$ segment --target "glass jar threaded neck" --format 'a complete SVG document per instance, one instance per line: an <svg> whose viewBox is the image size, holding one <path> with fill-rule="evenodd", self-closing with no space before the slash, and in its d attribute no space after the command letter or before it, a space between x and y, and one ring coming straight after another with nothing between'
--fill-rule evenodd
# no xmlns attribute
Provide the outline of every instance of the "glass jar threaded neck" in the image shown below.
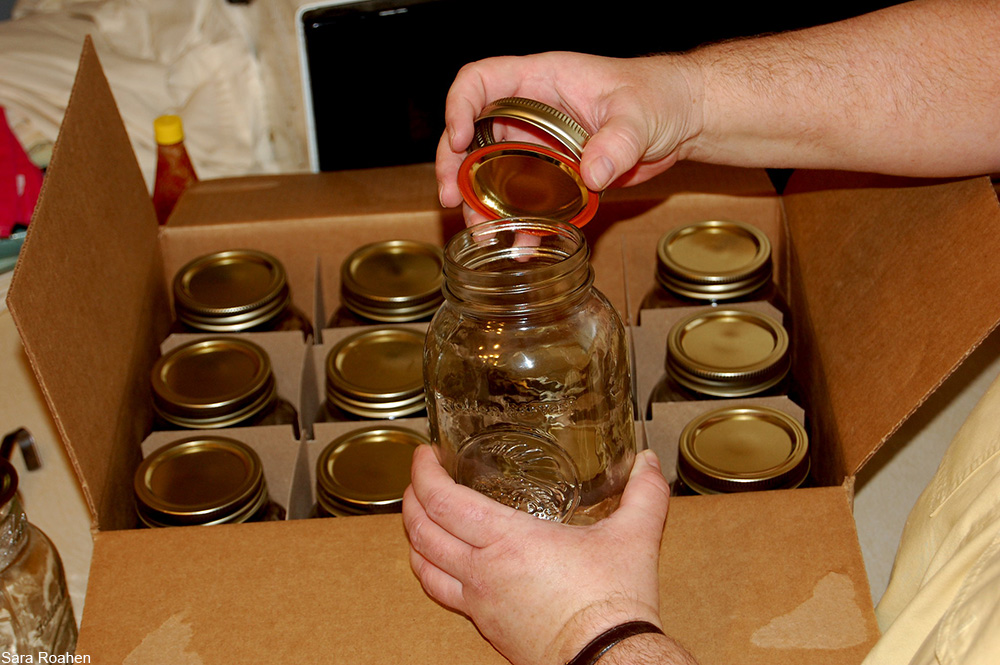
<svg viewBox="0 0 1000 665"><path fill-rule="evenodd" d="M445 246L444 281L443 292L447 300L463 310L486 316L511 317L550 312L573 304L587 295L593 282L593 272L589 263L590 251L583 233L571 224L536 218L508 218L475 225L456 234Z"/></svg>

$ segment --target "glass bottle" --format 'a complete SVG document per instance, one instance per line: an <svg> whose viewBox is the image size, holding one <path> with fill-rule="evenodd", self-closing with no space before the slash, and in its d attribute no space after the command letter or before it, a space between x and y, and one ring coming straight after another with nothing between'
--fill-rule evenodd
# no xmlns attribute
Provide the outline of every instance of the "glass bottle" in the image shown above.
<svg viewBox="0 0 1000 665"><path fill-rule="evenodd" d="M332 328L391 323L428 322L442 301L441 287L442 279L442 250L428 243L409 240L390 240L365 245L352 252L341 264L341 305L329 319L327 327Z"/></svg>
<svg viewBox="0 0 1000 665"><path fill-rule="evenodd" d="M639 309L650 309L706 305L715 306L751 301L766 301L773 305L787 317L787 308L772 279L771 243L765 234L752 225L735 221L708 220L680 227L663 235L657 245L657 261L656 284L644 297Z"/></svg>
<svg viewBox="0 0 1000 665"><path fill-rule="evenodd" d="M325 446L317 460L316 473L316 502L313 514L318 517L395 513L401 511L403 493L410 482L410 472L413 453L417 446L430 443L427 438L408 428L381 426L374 426L353 430L338 437Z"/></svg>
<svg viewBox="0 0 1000 665"><path fill-rule="evenodd" d="M182 119L176 115L164 115L154 119L154 133L157 146L157 161L152 199L159 223L165 224L180 196L192 183L197 182L198 178L185 147Z"/></svg>
<svg viewBox="0 0 1000 665"><path fill-rule="evenodd" d="M154 414L153 430L204 429L288 424L292 426L295 438L299 437L298 416L295 407L278 395L269 357L263 348L247 340L236 337L213 337L195 340L181 345L162 355L154 365L151 374Z"/></svg>
<svg viewBox="0 0 1000 665"><path fill-rule="evenodd" d="M371 328L346 337L331 348L326 361L326 398L317 415L316 422L338 422L369 419L391 419L426 416L422 367L425 334L405 328Z"/></svg>
<svg viewBox="0 0 1000 665"><path fill-rule="evenodd" d="M623 323L605 297L593 287L588 245L581 231L568 223L522 218L486 222L459 232L445 246L445 302L432 321L425 346L425 378L431 439L443 464L457 481L474 487L500 501L545 518L579 524L593 522L614 512L636 454L629 360Z"/></svg>
<svg viewBox="0 0 1000 665"><path fill-rule="evenodd" d="M782 325L768 315L756 311L731 308L699 310L675 323L667 334L665 372L651 393L647 408L647 418L651 417L652 403L774 395L786 395L796 401L799 397L790 379L791 354L788 334Z"/></svg>
<svg viewBox="0 0 1000 665"><path fill-rule="evenodd" d="M689 422L680 435L677 466L677 479L672 490L676 494L712 494L797 488L807 483L810 470L809 444L805 429L796 419L782 411L768 407L743 405L722 408L707 412Z"/></svg>
<svg viewBox="0 0 1000 665"><path fill-rule="evenodd" d="M8 662L38 662L42 653L52 656L72 655L76 647L77 629L60 556L54 545L42 531L28 521L17 493L17 472L6 459L0 459L0 590L0 653L19 658Z"/></svg>
<svg viewBox="0 0 1000 665"><path fill-rule="evenodd" d="M142 525L148 527L204 525L258 521L277 521L285 519L285 509L270 499L261 461L256 452L243 442L231 438L216 436L192 436L169 443L156 450L141 462L134 475L134 487L137 514Z"/></svg>
<svg viewBox="0 0 1000 665"><path fill-rule="evenodd" d="M306 338L312 335L313 329L308 317L293 304L285 270L280 261L272 255L257 250L239 249L216 252L198 257L181 268L175 276L172 287L176 320L171 332L211 333L281 331L301 331Z"/></svg>

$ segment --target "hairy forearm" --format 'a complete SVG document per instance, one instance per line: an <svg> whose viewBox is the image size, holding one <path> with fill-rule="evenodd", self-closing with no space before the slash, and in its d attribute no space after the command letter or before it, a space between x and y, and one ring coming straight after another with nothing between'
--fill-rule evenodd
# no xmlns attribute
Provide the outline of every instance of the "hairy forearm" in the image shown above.
<svg viewBox="0 0 1000 665"><path fill-rule="evenodd" d="M1000 172L1000 2L969 0L920 0L842 22L800 31L716 44L679 57L689 66L689 88L701 113L700 132L681 146L681 158L746 166L836 168L925 176L961 175Z"/></svg>
<svg viewBox="0 0 1000 665"><path fill-rule="evenodd" d="M621 642L610 649L599 661L600 665L698 665L693 657L673 639L667 636L659 634L645 634L635 636Z"/></svg>

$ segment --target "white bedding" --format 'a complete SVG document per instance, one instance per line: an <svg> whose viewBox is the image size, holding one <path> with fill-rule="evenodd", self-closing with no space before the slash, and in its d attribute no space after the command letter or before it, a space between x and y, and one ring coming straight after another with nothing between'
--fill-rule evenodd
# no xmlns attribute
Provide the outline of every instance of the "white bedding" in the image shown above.
<svg viewBox="0 0 1000 665"><path fill-rule="evenodd" d="M289 60L271 60L262 66L257 45L263 33L270 51L293 49L294 34L276 36L269 12L290 13L295 2L264 0L249 5L229 4L222 0L19 0L11 20L0 23L0 104L6 108L10 125L35 163L44 164L64 113L85 35L92 36L147 183L151 185L156 160L152 126L154 117L169 112L183 116L188 148L200 177L209 178L258 173L299 171L308 168L301 132L298 72ZM265 93L264 80L284 82L283 101Z"/></svg>

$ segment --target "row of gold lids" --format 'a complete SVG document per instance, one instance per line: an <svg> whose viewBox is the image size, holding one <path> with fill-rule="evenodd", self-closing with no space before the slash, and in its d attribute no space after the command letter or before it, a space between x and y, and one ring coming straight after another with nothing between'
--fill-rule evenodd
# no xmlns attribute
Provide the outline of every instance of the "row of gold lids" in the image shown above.
<svg viewBox="0 0 1000 665"><path fill-rule="evenodd" d="M154 451L141 462L134 476L136 508L141 524L148 527L204 525L285 519L285 509L270 497L261 459L252 447L234 437L215 433L187 435ZM323 448L316 462L315 503L311 516L320 517L374 514L399 511L404 490L409 483L412 455L417 445L429 443L425 436L407 427L376 425L358 427L334 439Z"/></svg>
<svg viewBox="0 0 1000 665"><path fill-rule="evenodd" d="M174 277L173 290L178 332L244 332L298 329L311 333L312 327L307 317L293 307L285 270L279 259L259 250L237 249L205 254L184 265ZM729 302L751 296L756 300L771 280L771 245L766 235L751 225L733 220L707 220L681 226L663 235L657 246L657 285L666 292L693 302ZM365 244L352 251L342 263L340 273L340 306L327 320L326 327L428 321L442 302L443 253L440 247L419 240L394 239ZM657 299L647 296L642 308L657 308Z"/></svg>

